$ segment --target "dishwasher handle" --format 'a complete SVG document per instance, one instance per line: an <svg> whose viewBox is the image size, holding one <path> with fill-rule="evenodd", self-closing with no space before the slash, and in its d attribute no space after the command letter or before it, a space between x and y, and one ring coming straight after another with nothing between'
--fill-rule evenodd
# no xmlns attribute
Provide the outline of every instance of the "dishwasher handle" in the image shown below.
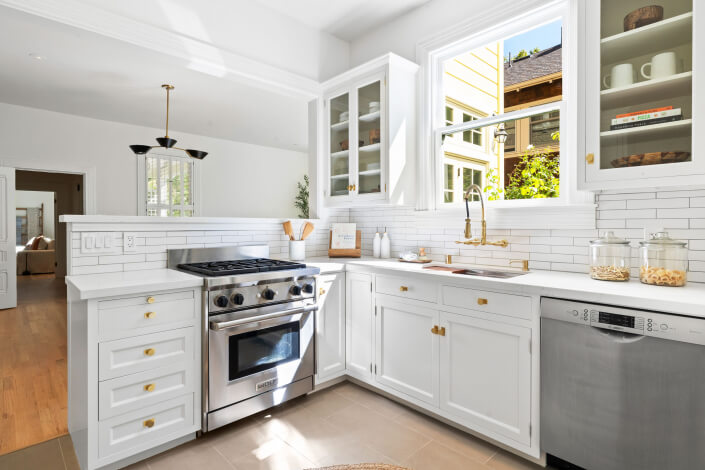
<svg viewBox="0 0 705 470"><path fill-rule="evenodd" d="M607 337L612 341L618 343L627 344L637 342L647 337L645 335L632 333L628 332L617 331L609 329L602 328L591 325L590 328L603 336Z"/></svg>

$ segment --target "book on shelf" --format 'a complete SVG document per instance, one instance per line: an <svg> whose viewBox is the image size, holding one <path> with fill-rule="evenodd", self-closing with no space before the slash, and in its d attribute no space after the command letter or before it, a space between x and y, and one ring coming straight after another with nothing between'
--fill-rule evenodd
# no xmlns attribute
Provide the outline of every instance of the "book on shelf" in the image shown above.
<svg viewBox="0 0 705 470"><path fill-rule="evenodd" d="M673 108L673 106L666 106L664 107L654 108L650 109L637 111L629 113L624 113L616 115L617 119L631 116L635 116L643 114L652 113L660 111L665 111L674 109Z"/></svg>
<svg viewBox="0 0 705 470"><path fill-rule="evenodd" d="M610 126L610 130L617 130L629 128L647 126L651 125L682 120L682 115L674 115L670 116L661 117L647 120L636 121L613 125Z"/></svg>
<svg viewBox="0 0 705 470"><path fill-rule="evenodd" d="M638 122L643 121L648 121L653 119L657 119L665 117L676 116L682 115L682 112L680 108L668 110L659 111L648 113L632 116L620 118L616 118L611 120L611 125L618 125L628 123Z"/></svg>

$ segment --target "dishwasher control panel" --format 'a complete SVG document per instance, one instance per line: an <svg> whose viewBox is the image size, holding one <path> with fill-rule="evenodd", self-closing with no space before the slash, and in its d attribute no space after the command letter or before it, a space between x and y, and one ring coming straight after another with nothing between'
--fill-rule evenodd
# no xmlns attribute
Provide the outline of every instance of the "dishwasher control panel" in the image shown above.
<svg viewBox="0 0 705 470"><path fill-rule="evenodd" d="M541 301L541 317L570 322L598 328L691 343L705 345L705 319L658 312L645 311L605 305L584 303L584 302L544 297Z"/></svg>

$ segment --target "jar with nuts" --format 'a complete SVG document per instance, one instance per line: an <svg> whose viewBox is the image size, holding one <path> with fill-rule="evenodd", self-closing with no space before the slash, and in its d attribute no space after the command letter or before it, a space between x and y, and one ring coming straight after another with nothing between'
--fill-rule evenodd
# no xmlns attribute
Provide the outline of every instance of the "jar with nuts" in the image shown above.
<svg viewBox="0 0 705 470"><path fill-rule="evenodd" d="M590 250L589 254L590 264L590 276L594 279L608 281L628 281L630 278L630 270L631 248L629 241L620 238L610 231L602 237L590 242Z"/></svg>

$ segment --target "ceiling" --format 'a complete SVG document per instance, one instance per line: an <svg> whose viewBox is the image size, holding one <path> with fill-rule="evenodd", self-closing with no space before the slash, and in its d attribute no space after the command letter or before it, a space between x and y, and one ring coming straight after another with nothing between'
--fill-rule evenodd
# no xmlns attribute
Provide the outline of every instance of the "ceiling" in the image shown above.
<svg viewBox="0 0 705 470"><path fill-rule="evenodd" d="M170 122L170 133L178 140L178 131L304 152L307 147L307 103L305 99L276 94L244 81L227 80L192 70L185 61L100 35L0 6L0 29L8 40L0 42L0 102L32 107L106 120L159 128L164 126L165 94L159 85L170 82L176 87L172 94ZM29 54L39 54L43 60L36 60Z"/></svg>
<svg viewBox="0 0 705 470"><path fill-rule="evenodd" d="M257 0L255 1L309 26L328 33L349 42L368 31L429 2L429 0L289 0Z"/></svg>

